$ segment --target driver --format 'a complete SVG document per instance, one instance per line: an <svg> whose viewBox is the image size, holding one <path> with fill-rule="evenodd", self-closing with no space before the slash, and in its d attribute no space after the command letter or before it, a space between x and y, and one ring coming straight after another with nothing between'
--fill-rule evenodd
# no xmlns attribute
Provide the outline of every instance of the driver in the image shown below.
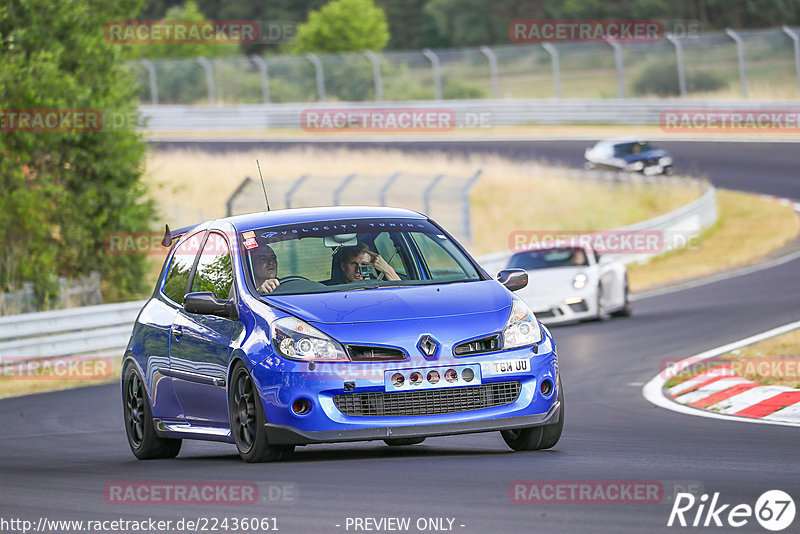
<svg viewBox="0 0 800 534"><path fill-rule="evenodd" d="M361 242L357 245L352 247L344 247L339 265L344 277L344 283L349 283L362 280L360 269L361 265L372 265L376 271L384 275L384 279L393 281L400 280L399 276L393 268L376 252L372 251L366 243Z"/></svg>
<svg viewBox="0 0 800 534"><path fill-rule="evenodd" d="M576 266L583 266L587 264L585 255L583 251L577 250L571 255L570 260L570 264Z"/></svg>
<svg viewBox="0 0 800 534"><path fill-rule="evenodd" d="M275 290L280 284L277 275L277 271L278 267L276 254L271 247L265 244L257 248L252 255L252 262L255 280L258 293L269 293Z"/></svg>

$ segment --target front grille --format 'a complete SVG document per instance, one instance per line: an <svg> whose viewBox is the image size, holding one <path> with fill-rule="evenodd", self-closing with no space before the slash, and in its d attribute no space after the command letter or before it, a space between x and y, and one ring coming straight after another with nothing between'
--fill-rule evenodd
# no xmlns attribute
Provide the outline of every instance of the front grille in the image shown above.
<svg viewBox="0 0 800 534"><path fill-rule="evenodd" d="M485 384L480 386L448 388L420 391L394 392L389 393L373 392L334 395L334 404L344 414L350 416L416 416L433 415L462 412L510 404L518 398L521 388L520 381Z"/></svg>
<svg viewBox="0 0 800 534"><path fill-rule="evenodd" d="M462 343L454 347L454 355L459 356L494 352L499 350L499 335L494 335L480 339Z"/></svg>
<svg viewBox="0 0 800 534"><path fill-rule="evenodd" d="M588 306L585 300L581 300L580 302L567 304L571 309L574 312L583 312L588 311Z"/></svg>
<svg viewBox="0 0 800 534"><path fill-rule="evenodd" d="M402 361L407 358L406 353L399 349L384 347L380 347L351 345L347 345L347 350L352 361Z"/></svg>

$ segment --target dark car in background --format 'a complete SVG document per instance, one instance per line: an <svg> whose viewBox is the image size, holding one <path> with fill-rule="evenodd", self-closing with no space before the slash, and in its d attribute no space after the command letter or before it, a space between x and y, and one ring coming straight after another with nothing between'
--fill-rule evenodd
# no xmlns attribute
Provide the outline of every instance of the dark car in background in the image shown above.
<svg viewBox="0 0 800 534"><path fill-rule="evenodd" d="M600 141L585 151L586 169L600 169L630 172L640 172L647 175L672 174L673 157L664 150L656 148L646 141L624 138Z"/></svg>

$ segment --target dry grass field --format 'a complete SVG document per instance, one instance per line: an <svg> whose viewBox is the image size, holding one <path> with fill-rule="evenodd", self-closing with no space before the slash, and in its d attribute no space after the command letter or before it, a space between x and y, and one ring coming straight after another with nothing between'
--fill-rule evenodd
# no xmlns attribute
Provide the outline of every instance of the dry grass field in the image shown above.
<svg viewBox="0 0 800 534"><path fill-rule="evenodd" d="M509 233L516 230L596 230L629 224L670 211L698 197L698 188L681 185L613 185L568 177L567 169L523 162L510 161L495 155L478 155L467 157L427 154L421 155L389 150L355 150L315 148L306 147L276 152L265 151L214 153L180 150L149 153L145 180L161 211L161 217L173 227L225 216L225 202L246 177L257 178L256 157L260 161L265 181L292 180L305 173L343 177L351 173L386 176L397 170L411 174L471 176L480 168L484 174L471 192L474 242L467 244L475 254L494 252L506 248ZM437 209L460 209L460 198L438 199Z"/></svg>

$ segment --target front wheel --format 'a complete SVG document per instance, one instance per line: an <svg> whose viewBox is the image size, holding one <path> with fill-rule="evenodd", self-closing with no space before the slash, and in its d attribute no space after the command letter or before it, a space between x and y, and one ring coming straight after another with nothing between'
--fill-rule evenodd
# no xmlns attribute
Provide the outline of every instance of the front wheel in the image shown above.
<svg viewBox="0 0 800 534"><path fill-rule="evenodd" d="M239 362L234 367L229 389L229 409L232 434L240 455L243 460L249 463L254 463L280 460L287 453L293 450L294 446L273 446L268 443L265 425L266 421L260 397L247 370L243 364Z"/></svg>
<svg viewBox="0 0 800 534"><path fill-rule="evenodd" d="M559 418L557 422L551 424L520 429L506 430L501 431L501 435L508 446L515 451L525 451L549 449L555 446L560 439L563 429L565 417L565 412L563 388L559 376L558 387L558 399L560 403L560 407Z"/></svg>
<svg viewBox="0 0 800 534"><path fill-rule="evenodd" d="M612 317L608 310L604 302L604 295L603 286L599 284L597 292L597 314L596 319L601 322L607 321Z"/></svg>
<svg viewBox="0 0 800 534"><path fill-rule="evenodd" d="M143 380L134 366L130 364L126 368L123 377L123 414L128 442L132 452L139 460L173 458L177 456L181 448L182 440L178 439L161 438L156 434L149 399L147 395Z"/></svg>
<svg viewBox="0 0 800 534"><path fill-rule="evenodd" d="M611 314L616 317L630 317L632 314L632 306L630 300L629 290L627 277L627 275L625 279L624 296L624 303L623 308Z"/></svg>

